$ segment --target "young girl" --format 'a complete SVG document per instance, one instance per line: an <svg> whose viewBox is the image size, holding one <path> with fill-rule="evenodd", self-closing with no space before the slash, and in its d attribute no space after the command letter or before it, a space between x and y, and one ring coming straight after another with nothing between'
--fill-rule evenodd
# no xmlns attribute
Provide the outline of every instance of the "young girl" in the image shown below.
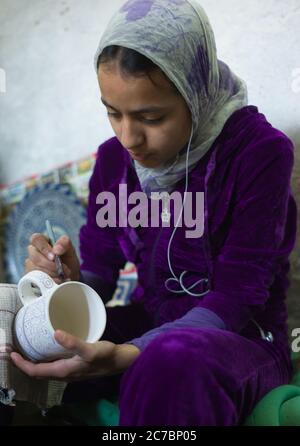
<svg viewBox="0 0 300 446"><path fill-rule="evenodd" d="M194 0L130 0L114 15L102 37L95 58L102 101L107 108L109 119L116 136L101 145L91 180L87 222L80 232L81 266L68 236L60 237L53 249L41 234L32 235L26 267L26 272L37 269L47 272L58 282L52 254L61 255L66 276L73 280L82 280L94 287L105 301L111 299L120 270L128 260L136 264L138 275L138 284L127 306L107 308L108 322L103 338L94 344L89 344L60 331L56 332L56 340L75 354L72 358L45 364L32 364L14 352L11 356L16 366L32 376L81 381L68 384L64 397L65 402L95 400L118 393L121 425L199 425L241 425L259 400L273 388L290 381L291 365L286 323L287 315L284 301L288 285L289 255L294 247L296 230L296 206L290 190L290 181L293 164L293 145L286 135L273 127L254 105L248 105L246 85L217 56L213 32L203 9ZM124 216L129 217L134 200L127 205L120 193L120 185L126 187L127 197L137 191L147 197L138 210L143 217L137 224L124 223ZM162 194L178 192L182 204L167 198L159 214L160 225L150 225L154 192ZM103 224L103 203L99 198L99 193L110 193L116 200L116 206L108 207L109 213L116 208L116 218ZM198 230L193 232L186 219L179 224L182 214L193 219Z"/></svg>

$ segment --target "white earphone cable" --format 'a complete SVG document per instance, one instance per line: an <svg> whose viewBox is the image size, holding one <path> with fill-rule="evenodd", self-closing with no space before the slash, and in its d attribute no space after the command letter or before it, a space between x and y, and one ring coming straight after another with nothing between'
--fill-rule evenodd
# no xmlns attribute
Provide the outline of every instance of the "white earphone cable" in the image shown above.
<svg viewBox="0 0 300 446"><path fill-rule="evenodd" d="M182 205L180 214L175 225L175 227L168 244L167 256L169 269L173 277L171 277L165 281L165 286L167 290L173 293L178 294L186 293L192 296L199 297L206 294L211 290L208 290L202 293L193 293L189 291L203 281L207 283L209 282L207 278L201 279L187 288L183 285L183 278L187 271L184 271L181 273L179 279L175 274L171 264L170 253L171 245L177 229L180 220L182 216L186 200L188 185L188 163L190 147L193 134L193 125L187 151L186 160L186 177L184 197ZM175 282L180 284L181 290L175 290L169 287L168 284L170 282Z"/></svg>

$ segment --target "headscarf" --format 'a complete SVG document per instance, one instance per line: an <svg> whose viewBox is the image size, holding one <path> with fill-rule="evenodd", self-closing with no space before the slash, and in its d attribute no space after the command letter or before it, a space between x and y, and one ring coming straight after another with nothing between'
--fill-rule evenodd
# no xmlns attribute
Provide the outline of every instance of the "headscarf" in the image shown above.
<svg viewBox="0 0 300 446"><path fill-rule="evenodd" d="M207 152L220 133L229 117L237 110L247 105L248 101L246 84L223 62L218 60L214 34L205 11L195 0L129 0L114 14L102 36L95 57L95 68L97 72L97 60L105 47L112 45L117 45L130 48L144 55L157 65L175 85L185 100L191 112L193 129L188 164L189 172ZM134 163L142 188L145 192L154 191L171 191L176 183L186 175L186 150L182 150L176 158L157 168L145 168L136 161Z"/></svg>

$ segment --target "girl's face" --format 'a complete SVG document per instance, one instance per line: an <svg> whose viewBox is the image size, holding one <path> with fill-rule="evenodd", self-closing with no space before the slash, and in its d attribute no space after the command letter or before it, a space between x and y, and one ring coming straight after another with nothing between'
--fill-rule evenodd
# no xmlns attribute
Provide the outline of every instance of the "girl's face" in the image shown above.
<svg viewBox="0 0 300 446"><path fill-rule="evenodd" d="M174 91L167 78L160 69L152 72L151 77L154 83L146 75L142 77L125 76L121 74L116 63L111 64L99 64L98 78L101 94L101 99L107 109L109 119L116 136L122 145L129 153L131 157L144 167L151 168L158 167L169 161L173 160L189 140L192 126L191 113L183 97Z"/></svg>

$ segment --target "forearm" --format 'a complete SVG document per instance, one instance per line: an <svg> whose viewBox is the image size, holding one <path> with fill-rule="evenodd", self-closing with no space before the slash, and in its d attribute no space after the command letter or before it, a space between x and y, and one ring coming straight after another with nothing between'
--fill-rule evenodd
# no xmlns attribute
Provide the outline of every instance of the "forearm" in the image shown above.
<svg viewBox="0 0 300 446"><path fill-rule="evenodd" d="M68 333L57 330L55 333L55 340L70 352L70 357L63 360L59 359L55 361L43 363L34 363L24 358L19 354L15 352L11 353L11 358L14 364L27 375L40 378L55 379L66 381L83 380L105 376L115 375L123 372L133 363L140 353L139 349L132 345L122 344L118 344L108 341L100 341L93 343L88 343L81 340Z"/></svg>
<svg viewBox="0 0 300 446"><path fill-rule="evenodd" d="M114 358L114 363L113 367L115 371L116 374L124 372L128 367L130 367L139 355L141 353L139 349L135 346L130 344L117 344L116 346Z"/></svg>

